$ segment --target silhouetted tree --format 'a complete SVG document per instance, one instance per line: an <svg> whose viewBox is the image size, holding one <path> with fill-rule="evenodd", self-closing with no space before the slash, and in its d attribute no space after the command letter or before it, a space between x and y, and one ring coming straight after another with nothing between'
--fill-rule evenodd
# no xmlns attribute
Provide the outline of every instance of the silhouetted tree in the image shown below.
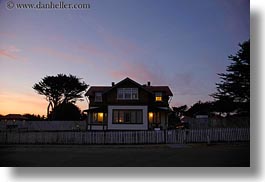
<svg viewBox="0 0 265 182"><path fill-rule="evenodd" d="M236 109L236 105L235 104L230 98L226 97L222 97L222 98L213 102L213 111L217 113L219 113L219 115L225 114L226 115L232 112Z"/></svg>
<svg viewBox="0 0 265 182"><path fill-rule="evenodd" d="M187 110L188 109L187 105L183 105L183 106L176 107L172 107L173 111L174 111L176 116L180 118L180 117L184 115L184 114Z"/></svg>
<svg viewBox="0 0 265 182"><path fill-rule="evenodd" d="M202 114L209 115L214 109L213 105L214 106L213 102L204 102L198 101L198 102L191 106L185 113L186 117L187 116L193 117L198 114Z"/></svg>
<svg viewBox="0 0 265 182"><path fill-rule="evenodd" d="M176 107L172 107L173 111L168 115L168 128L171 129L176 129L176 125L180 123L181 116L183 116L183 115L187 109L187 105L183 105L183 106Z"/></svg>
<svg viewBox="0 0 265 182"><path fill-rule="evenodd" d="M83 96L84 92L87 89L88 85L84 82L80 82L81 79L76 77L76 76L71 75L59 74L56 76L47 76L42 79L39 83L34 84L33 89L37 91L40 95L44 95L49 103L47 109L47 117L49 117L50 110L52 110L60 104L63 103L70 103L68 102L74 103Z"/></svg>
<svg viewBox="0 0 265 182"><path fill-rule="evenodd" d="M168 116L168 129L176 129L176 125L180 123L180 118L174 113L176 112L171 112Z"/></svg>
<svg viewBox="0 0 265 182"><path fill-rule="evenodd" d="M79 108L75 105L72 103L66 103L64 102L56 106L52 112L53 118L55 120L62 120L66 121L73 120L80 120L81 118L81 112Z"/></svg>
<svg viewBox="0 0 265 182"><path fill-rule="evenodd" d="M236 55L231 55L227 58L233 62L226 69L227 73L223 73L219 74L221 80L220 83L217 83L217 92L211 95L213 97L218 100L219 105L223 105L219 109L223 108L223 111L230 112L237 110L238 112L242 111L249 112L250 108L250 51L250 40L248 40L239 45L240 48Z"/></svg>

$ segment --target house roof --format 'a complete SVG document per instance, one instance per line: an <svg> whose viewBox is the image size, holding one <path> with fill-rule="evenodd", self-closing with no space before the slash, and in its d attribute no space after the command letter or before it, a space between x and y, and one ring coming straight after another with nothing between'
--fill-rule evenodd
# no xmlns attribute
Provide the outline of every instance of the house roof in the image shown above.
<svg viewBox="0 0 265 182"><path fill-rule="evenodd" d="M25 120L29 118L23 116L19 114L8 114L8 115L0 117L0 119L13 120Z"/></svg>
<svg viewBox="0 0 265 182"><path fill-rule="evenodd" d="M119 82L113 86L91 86L85 95L87 96L91 96L95 94L95 92L100 92L104 93L108 92L113 89L120 86L122 84L127 81L131 82L141 88L145 90L150 93L159 92L163 92L167 95L169 96L173 96L173 95L169 87L167 86L150 86L142 85L127 77L123 80Z"/></svg>
<svg viewBox="0 0 265 182"><path fill-rule="evenodd" d="M85 95L88 96L94 95L95 92L105 92L109 90L110 88L111 90L111 86L91 86L88 91L87 91Z"/></svg>
<svg viewBox="0 0 265 182"><path fill-rule="evenodd" d="M127 78L124 79L113 86L108 90L105 92L105 93L113 89L118 87L124 83L126 82L130 82L137 86L138 88L142 88L148 92L153 93L148 90L144 88L146 87L144 87L140 84L131 79L127 77Z"/></svg>
<svg viewBox="0 0 265 182"><path fill-rule="evenodd" d="M145 88L150 91L153 92L162 92L167 93L165 94L169 96L173 96L173 95L169 87L167 86L146 86Z"/></svg>

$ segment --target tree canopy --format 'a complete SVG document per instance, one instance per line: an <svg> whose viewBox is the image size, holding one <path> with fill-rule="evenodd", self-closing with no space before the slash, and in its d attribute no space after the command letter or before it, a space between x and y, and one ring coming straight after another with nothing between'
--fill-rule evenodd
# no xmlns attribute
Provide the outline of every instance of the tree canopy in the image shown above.
<svg viewBox="0 0 265 182"><path fill-rule="evenodd" d="M216 99L220 110L225 110L231 112L235 110L239 112L243 111L245 112L249 112L250 98L250 40L249 40L239 44L240 50L234 55L229 55L228 59L233 62L226 68L226 73L222 73L218 74L221 80L220 83L216 83L217 87L217 92L211 95L212 97ZM231 107L228 110L227 106Z"/></svg>
<svg viewBox="0 0 265 182"><path fill-rule="evenodd" d="M181 105L183 106L176 107L172 107L173 110L176 116L180 118L181 117L182 117L187 110L188 109L187 105Z"/></svg>
<svg viewBox="0 0 265 182"><path fill-rule="evenodd" d="M213 104L212 102L204 102L198 101L198 102L194 104L186 111L185 110L185 115L187 116L194 117L196 115L209 115L213 110L214 109Z"/></svg>
<svg viewBox="0 0 265 182"><path fill-rule="evenodd" d="M70 74L68 75L63 74L59 74L55 76L46 76L39 82L35 84L34 83L33 89L37 91L38 94L43 95L47 98L46 99L49 103L47 109L47 116L48 118L50 111L50 107L52 110L60 104L65 103L75 103L77 100L82 98L84 93L88 86L85 82L80 82L81 79L74 76Z"/></svg>
<svg viewBox="0 0 265 182"><path fill-rule="evenodd" d="M65 121L70 120L70 121L75 120L80 120L81 118L81 112L79 108L75 105L72 103L66 103L64 102L55 107L53 111L52 110L53 119L56 120L60 121L61 120Z"/></svg>

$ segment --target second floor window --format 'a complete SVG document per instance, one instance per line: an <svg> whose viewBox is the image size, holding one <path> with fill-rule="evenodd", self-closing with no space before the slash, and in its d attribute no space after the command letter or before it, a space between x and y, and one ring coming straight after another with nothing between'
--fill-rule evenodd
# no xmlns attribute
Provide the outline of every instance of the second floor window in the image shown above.
<svg viewBox="0 0 265 182"><path fill-rule="evenodd" d="M138 100L138 88L118 88L117 91L117 99L120 100Z"/></svg>
<svg viewBox="0 0 265 182"><path fill-rule="evenodd" d="M159 102L162 101L162 93L160 92L156 92L155 95L155 101Z"/></svg>
<svg viewBox="0 0 265 182"><path fill-rule="evenodd" d="M95 95L95 102L102 102L102 93L100 92L96 92Z"/></svg>

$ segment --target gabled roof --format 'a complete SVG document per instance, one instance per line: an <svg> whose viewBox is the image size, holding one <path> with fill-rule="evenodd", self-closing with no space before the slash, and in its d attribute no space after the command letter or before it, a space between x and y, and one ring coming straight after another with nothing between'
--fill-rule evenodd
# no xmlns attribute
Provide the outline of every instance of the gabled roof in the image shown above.
<svg viewBox="0 0 265 182"><path fill-rule="evenodd" d="M171 91L168 86L146 86L145 88L150 91L154 93L155 92L163 92L167 95L169 96L173 96L172 92Z"/></svg>
<svg viewBox="0 0 265 182"><path fill-rule="evenodd" d="M137 86L138 88L142 88L148 92L151 93L153 93L148 90L144 88L146 87L144 87L140 84L131 79L127 77L127 78L124 79L113 86L111 87L112 88L106 91L105 92L105 93L110 91L111 90L120 86L121 85L126 82L130 82Z"/></svg>
<svg viewBox="0 0 265 182"><path fill-rule="evenodd" d="M95 92L102 92L102 93L107 91L107 90L111 89L111 86L91 86L87 92L86 92L85 96L89 96L94 95Z"/></svg>
<svg viewBox="0 0 265 182"><path fill-rule="evenodd" d="M137 86L139 88L141 88L148 92L152 94L155 92L162 92L169 96L173 96L173 95L169 87L167 86L150 86L142 85L127 77L113 86L91 86L85 95L88 96L94 95L95 92L102 92L103 94L108 92L115 88L119 87L121 85L126 82L130 82Z"/></svg>

